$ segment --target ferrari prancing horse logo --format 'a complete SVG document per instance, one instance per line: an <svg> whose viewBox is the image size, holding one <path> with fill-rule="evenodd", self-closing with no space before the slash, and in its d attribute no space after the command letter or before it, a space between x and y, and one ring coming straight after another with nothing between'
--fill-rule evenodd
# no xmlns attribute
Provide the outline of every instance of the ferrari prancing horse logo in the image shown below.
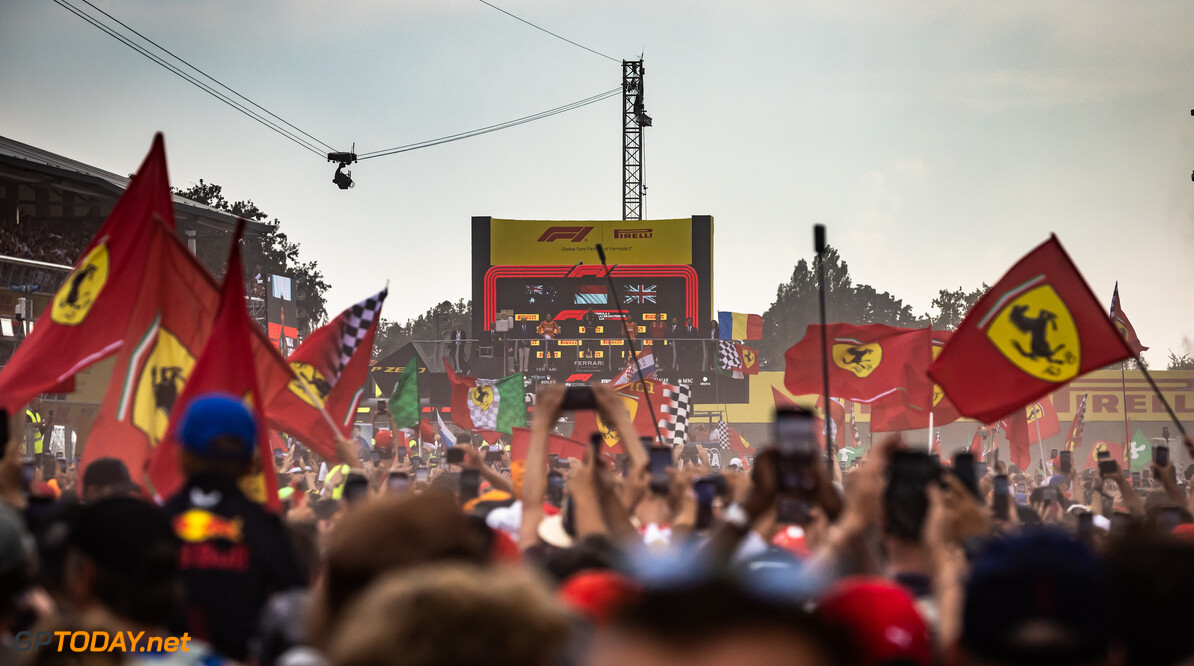
<svg viewBox="0 0 1194 666"><path fill-rule="evenodd" d="M1050 284L1044 284L1026 291L1010 301L999 312L986 330L987 337L1005 357L1020 369L1038 379L1059 383L1068 381L1077 375L1080 367L1081 351L1077 329L1071 314L1063 301Z"/></svg>
<svg viewBox="0 0 1194 666"><path fill-rule="evenodd" d="M493 387L489 385L477 385L470 388L468 392L470 403L482 411L487 411L492 405L494 400Z"/></svg>
<svg viewBox="0 0 1194 666"><path fill-rule="evenodd" d="M832 345L833 361L838 367L850 371L860 378L865 378L874 372L882 361L882 347L877 343L868 343L864 344L849 340Z"/></svg>
<svg viewBox="0 0 1194 666"><path fill-rule="evenodd" d="M87 254L76 269L64 282L53 299L51 311L51 320L57 323L71 326L80 324L87 316L107 281L109 269L109 255L106 244L101 242Z"/></svg>

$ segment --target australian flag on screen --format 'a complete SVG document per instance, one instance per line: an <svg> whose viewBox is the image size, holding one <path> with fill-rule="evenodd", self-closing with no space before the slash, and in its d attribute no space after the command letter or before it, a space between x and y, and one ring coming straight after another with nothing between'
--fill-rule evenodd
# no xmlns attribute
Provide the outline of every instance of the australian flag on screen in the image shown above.
<svg viewBox="0 0 1194 666"><path fill-rule="evenodd" d="M657 304L657 285L643 285L628 285L625 292L625 304Z"/></svg>

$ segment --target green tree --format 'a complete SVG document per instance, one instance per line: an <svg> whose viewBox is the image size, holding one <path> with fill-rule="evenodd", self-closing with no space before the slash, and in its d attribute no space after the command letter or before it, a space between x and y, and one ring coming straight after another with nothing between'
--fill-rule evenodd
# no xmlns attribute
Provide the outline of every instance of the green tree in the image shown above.
<svg viewBox="0 0 1194 666"><path fill-rule="evenodd" d="M1169 350L1168 367L1169 370L1194 370L1194 356L1188 353L1183 354L1180 356L1171 350Z"/></svg>
<svg viewBox="0 0 1194 666"><path fill-rule="evenodd" d="M977 301L988 289L989 285L983 283L981 287L970 292L966 292L961 286L953 290L940 289L938 295L931 302L931 306L937 309L937 317L929 316L934 328L938 330L956 330L969 311Z"/></svg>
<svg viewBox="0 0 1194 666"><path fill-rule="evenodd" d="M294 278L294 293L301 334L306 335L327 320L325 293L330 287L315 261L304 262L300 256L300 245L290 241L285 233L280 230L281 222L276 217L272 220L250 200L229 202L224 196L220 185L201 180L187 189L174 188L174 194L268 226L266 233L253 237L246 237L243 248L243 258L247 279L258 273L284 275ZM221 277L226 259L226 244L203 242L198 244L197 257L216 275ZM216 232L227 238L230 232Z"/></svg>
<svg viewBox="0 0 1194 666"><path fill-rule="evenodd" d="M763 366L767 369L783 369L783 352L803 337L808 326L819 322L817 263L801 259L794 268L791 278L777 288L776 298L764 315L765 326L763 339L759 344ZM870 285L853 283L846 263L835 248L829 247L825 251L824 269L826 285L826 316L828 322L846 322L856 324L881 324L910 327L925 324L913 314L911 306L887 292L880 292Z"/></svg>
<svg viewBox="0 0 1194 666"><path fill-rule="evenodd" d="M454 303L445 300L427 310L424 314L401 323L384 319L379 324L373 351L373 358L379 359L389 355L413 340L435 340L442 339L454 329L456 323L461 323L467 332L472 318L472 302L460 299Z"/></svg>

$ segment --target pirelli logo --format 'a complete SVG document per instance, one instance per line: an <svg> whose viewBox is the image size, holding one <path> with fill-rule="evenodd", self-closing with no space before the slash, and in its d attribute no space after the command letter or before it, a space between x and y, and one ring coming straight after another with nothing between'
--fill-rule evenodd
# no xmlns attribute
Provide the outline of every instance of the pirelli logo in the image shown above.
<svg viewBox="0 0 1194 666"><path fill-rule="evenodd" d="M593 230L594 226L552 226L545 230L538 239L538 242L553 242L557 240L564 240L568 242L577 243L584 241L588 234Z"/></svg>
<svg viewBox="0 0 1194 666"><path fill-rule="evenodd" d="M614 239L650 239L653 235L653 229L649 228L639 228L635 229L615 229L613 232Z"/></svg>

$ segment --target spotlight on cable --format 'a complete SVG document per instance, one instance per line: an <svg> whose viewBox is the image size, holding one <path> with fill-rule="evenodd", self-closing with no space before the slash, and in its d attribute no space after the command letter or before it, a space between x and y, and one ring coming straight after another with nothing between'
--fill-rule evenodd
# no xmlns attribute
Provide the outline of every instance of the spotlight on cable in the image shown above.
<svg viewBox="0 0 1194 666"><path fill-rule="evenodd" d="M332 182L338 186L341 190L347 190L355 185L351 177L351 171L346 170L347 165L357 162L357 156L355 153L355 142L352 151L346 152L330 152L327 156L328 161L339 163L333 178Z"/></svg>

